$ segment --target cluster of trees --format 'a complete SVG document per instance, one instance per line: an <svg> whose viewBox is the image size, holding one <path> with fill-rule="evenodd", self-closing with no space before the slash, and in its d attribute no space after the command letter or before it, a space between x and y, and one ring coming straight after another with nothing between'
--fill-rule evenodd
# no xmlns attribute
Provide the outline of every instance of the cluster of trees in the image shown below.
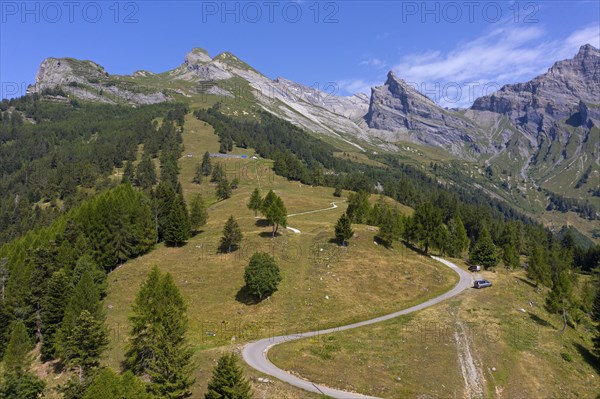
<svg viewBox="0 0 600 399"><path fill-rule="evenodd" d="M216 183L215 195L218 199L223 200L230 198L233 190L237 189L239 184L237 177L234 177L231 182L227 178L226 173L221 163L217 163L213 166L208 152L205 152L201 162L197 164L195 174L193 179L193 183L200 184L210 175L210 182Z"/></svg>
<svg viewBox="0 0 600 399"><path fill-rule="evenodd" d="M570 211L577 213L582 217L591 220L596 220L600 219L600 215L597 209L587 200L583 200L575 198L570 198L545 190L549 196L549 202L546 210L555 210L563 213Z"/></svg>
<svg viewBox="0 0 600 399"><path fill-rule="evenodd" d="M261 213L268 221L272 226L272 235L274 238L279 228L280 227L287 227L287 210L281 198L273 190L269 190L263 199L259 188L255 188L246 206L251 210L255 212L255 216L260 211Z"/></svg>
<svg viewBox="0 0 600 399"><path fill-rule="evenodd" d="M77 293L76 287L91 278L100 298L105 290L105 274L127 259L147 252L156 243L156 230L150 202L147 196L128 185L121 185L87 201L80 207L71 211L46 228L33 230L20 239L0 248L3 270L0 304L0 352L1 354L11 325L21 319L36 342L41 341L44 357L53 357L57 352L55 336L62 330L64 339L68 334L64 333L65 314L72 296ZM76 313L73 318L80 316Z"/></svg>
<svg viewBox="0 0 600 399"><path fill-rule="evenodd" d="M139 190L132 187L144 173L136 173L144 168L142 161L132 176L125 172L122 180L132 182L119 185L97 195L59 217L47 227L34 229L19 239L0 247L0 355L4 350L11 333L20 322L24 325L28 336L40 343L43 360L58 359L75 376L62 387L66 398L80 398L98 371L99 357L108 341L100 301L106 291L106 273L127 260L147 252L159 241L165 241L169 245L181 245L206 222L208 214L201 195L194 197L189 214L177 176L176 160L181 152L180 130L166 119L157 131L164 131L154 153L149 145L145 159L159 155L161 159L160 183L139 184ZM152 160L147 171L154 170Z"/></svg>
<svg viewBox="0 0 600 399"><path fill-rule="evenodd" d="M100 357L108 343L108 332L100 300L102 285L93 280L99 275L90 271L89 262L84 269L67 274L62 270L52 275L51 292L46 298L53 304L47 308L44 319L57 318L62 320L59 329L55 331L55 339L50 339L45 329L42 341L42 355L46 358L52 357L60 359L65 368L71 371L71 377L58 388L66 399L104 399L108 398L137 399L165 398L178 399L189 397L194 380L191 376L194 366L192 359L193 351L186 338L188 323L185 302L170 273L161 273L157 266L152 269L138 291L133 307L133 314L129 319L131 324L130 337L121 375L110 369L100 367ZM0 378L0 398L38 399L47 385L31 372L33 344L26 321L19 319L12 323L8 342L3 355L3 372ZM249 383L244 377L234 354L222 356L215 368L205 398L235 397L243 399L252 397ZM63 302L68 297L66 308L60 310L58 295L62 295ZM70 279L79 279L75 286L70 285Z"/></svg>
<svg viewBox="0 0 600 399"><path fill-rule="evenodd" d="M549 289L545 304L548 310L562 315L564 322L563 331L569 322L573 326L595 309L585 294L577 294L574 288L578 283L577 269L597 270L600 265L600 246L590 246L587 250L576 243L573 233L569 230L560 238L539 226L532 224L526 225L519 221L497 222L490 224L494 230L489 229L484 218L479 225L469 225L470 229L465 228L460 212L439 206L440 201L426 202L417 207L411 216L403 215L388 203L382 195L372 207L367 192L361 191L349 195L347 211L339 219L335 227L335 236L343 244L352 237L351 223L365 223L380 227L376 237L388 247L396 240L401 239L407 244L420 248L426 253L434 249L440 253L460 258L468 251L469 262L488 268L493 267L502 262L507 269L521 267L521 258L527 259L525 266L529 278L539 285L546 285ZM597 291L600 297L600 290L596 286L591 292Z"/></svg>
<svg viewBox="0 0 600 399"><path fill-rule="evenodd" d="M0 168L3 177L0 182L0 244L15 238L36 227L47 226L55 219L94 194L114 185L114 180L109 178L116 168L129 167L130 171L139 145L143 144L148 151L156 153L161 150L164 140L163 133L153 121L161 116L170 124L178 115L187 111L185 106L173 104L152 105L135 108L106 105L86 104L77 107L64 103L49 102L36 96L28 96L3 103L3 109L0 113Z"/></svg>

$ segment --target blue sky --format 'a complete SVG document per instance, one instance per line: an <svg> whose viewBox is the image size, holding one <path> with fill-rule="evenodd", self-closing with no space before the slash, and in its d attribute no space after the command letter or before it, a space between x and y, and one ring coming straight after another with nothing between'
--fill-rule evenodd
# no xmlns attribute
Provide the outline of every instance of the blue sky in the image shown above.
<svg viewBox="0 0 600 399"><path fill-rule="evenodd" d="M317 1L123 1L24 2L1 0L0 5L0 79L3 97L14 96L16 84L20 95L31 82L42 60L47 57L70 57L93 60L104 66L109 73L129 74L139 69L161 72L177 67L191 47L204 47L212 57L223 51L231 52L271 78L281 76L321 89L335 81L338 94L347 95L358 91L369 92L370 86L383 84L389 69L444 106L467 106L482 92L491 92L506 83L525 81L545 71L554 61L572 57L582 44L589 43L600 48L600 3L596 1Z"/></svg>

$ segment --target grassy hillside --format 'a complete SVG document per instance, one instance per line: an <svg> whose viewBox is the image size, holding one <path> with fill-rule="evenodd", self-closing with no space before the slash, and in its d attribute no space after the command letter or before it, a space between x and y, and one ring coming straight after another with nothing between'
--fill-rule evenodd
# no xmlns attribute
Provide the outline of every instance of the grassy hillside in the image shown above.
<svg viewBox="0 0 600 399"><path fill-rule="evenodd" d="M411 397L567 398L595 398L600 388L599 372L587 348L591 347L588 326L579 326L576 331L570 328L561 336L562 321L558 315L551 315L543 308L545 292L536 290L524 277L522 273L484 272L480 275L493 281L493 287L481 290L472 289L451 300L414 314L375 325L324 336L319 340L302 340L277 346L269 352L270 359L280 367L325 385L388 398Z"/></svg>
<svg viewBox="0 0 600 399"><path fill-rule="evenodd" d="M122 359L126 346L130 308L136 292L152 266L157 265L164 271L172 273L188 304L190 321L189 339L196 350L197 365L194 398L204 389L219 352L228 346L233 349L243 342L270 335L345 324L390 312L424 301L450 288L456 281L455 274L435 262L397 244L394 249L388 250L374 243L375 228L359 225L354 228L356 235L345 250L332 241L334 223L345 210L344 198L334 198L330 188L312 187L286 180L271 173L271 160L235 159L221 159L230 180L236 175L241 184L229 200L217 202L214 195L214 184L208 182L198 185L191 183L196 165L205 151L217 152L218 142L210 126L188 116L184 136L185 153L180 162L180 178L187 200L199 191L210 204L208 225L182 248L170 248L160 245L151 253L126 263L109 275L109 293L104 302L111 334L111 343L104 362L117 370ZM243 287L243 272L251 255L259 249L271 253L281 268L283 279L278 292L260 304L252 304ZM264 193L272 188L284 201L289 214L321 209L325 211L288 217L288 224L302 233L285 230L275 238L271 238L271 228L245 207L253 189L259 185ZM232 254L217 254L217 247L225 220L233 213L245 234L240 249ZM279 384L257 384L255 390L277 392L277 397L308 397L305 393L296 396L296 391ZM234 154L252 155L254 151L235 149ZM400 206L402 212L411 213L411 209Z"/></svg>

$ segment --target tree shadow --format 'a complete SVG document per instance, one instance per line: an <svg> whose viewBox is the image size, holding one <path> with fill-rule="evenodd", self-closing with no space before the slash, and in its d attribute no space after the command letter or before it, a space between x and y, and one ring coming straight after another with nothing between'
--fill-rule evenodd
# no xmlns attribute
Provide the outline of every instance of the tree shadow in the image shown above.
<svg viewBox="0 0 600 399"><path fill-rule="evenodd" d="M348 247L350 243L348 239L346 242L346 245L342 245L344 244L338 239L336 238L331 238L326 241L330 244L334 244L342 248L346 248Z"/></svg>
<svg viewBox="0 0 600 399"><path fill-rule="evenodd" d="M516 279L521 281L521 282L525 283L531 287L533 288L537 288L536 284L526 279L517 276Z"/></svg>
<svg viewBox="0 0 600 399"><path fill-rule="evenodd" d="M247 286L245 284L244 286L240 288L235 297L236 301L249 306L252 305L256 304L259 302L254 295L251 294Z"/></svg>
<svg viewBox="0 0 600 399"><path fill-rule="evenodd" d="M265 238L273 238L273 234L272 231L267 231L269 232L263 232L259 233L259 236ZM275 233L275 237L281 236L281 234L279 231Z"/></svg>
<svg viewBox="0 0 600 399"><path fill-rule="evenodd" d="M429 257L431 254L432 253L427 253L423 250L404 240L402 240L402 243L409 249L419 254L420 255Z"/></svg>
<svg viewBox="0 0 600 399"><path fill-rule="evenodd" d="M264 219L257 219L255 223L255 226L258 227L266 227L270 226L270 224L268 220Z"/></svg>
<svg viewBox="0 0 600 399"><path fill-rule="evenodd" d="M393 248L392 247L391 243L387 242L383 240L379 237L375 236L374 239L374 240L377 244L386 248L387 249Z"/></svg>
<svg viewBox="0 0 600 399"><path fill-rule="evenodd" d="M532 320L538 324L544 327L553 327L553 325L546 320L541 318L537 315L533 313L529 312L528 313L529 315Z"/></svg>
<svg viewBox="0 0 600 399"><path fill-rule="evenodd" d="M600 372L600 363L597 358L591 351L580 344L578 343L574 343L574 345L577 350L582 356L586 362L592 366L597 372Z"/></svg>

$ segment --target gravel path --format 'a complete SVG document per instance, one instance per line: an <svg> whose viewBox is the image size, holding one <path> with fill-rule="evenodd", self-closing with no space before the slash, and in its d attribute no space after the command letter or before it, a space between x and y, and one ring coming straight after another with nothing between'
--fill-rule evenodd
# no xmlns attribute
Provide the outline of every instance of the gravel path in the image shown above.
<svg viewBox="0 0 600 399"><path fill-rule="evenodd" d="M268 338L246 344L242 352L244 360L255 369L299 388L312 392L325 394L333 398L346 399L361 399L368 398L375 399L379 398L334 389L319 385L292 375L271 363L267 357L268 350L274 346L288 341L346 330L377 323L421 310L453 297L472 286L472 278L470 274L449 261L438 257L431 257L449 267L459 275L460 280L452 289L441 295L409 308L368 320L334 328L292 335L280 336Z"/></svg>

